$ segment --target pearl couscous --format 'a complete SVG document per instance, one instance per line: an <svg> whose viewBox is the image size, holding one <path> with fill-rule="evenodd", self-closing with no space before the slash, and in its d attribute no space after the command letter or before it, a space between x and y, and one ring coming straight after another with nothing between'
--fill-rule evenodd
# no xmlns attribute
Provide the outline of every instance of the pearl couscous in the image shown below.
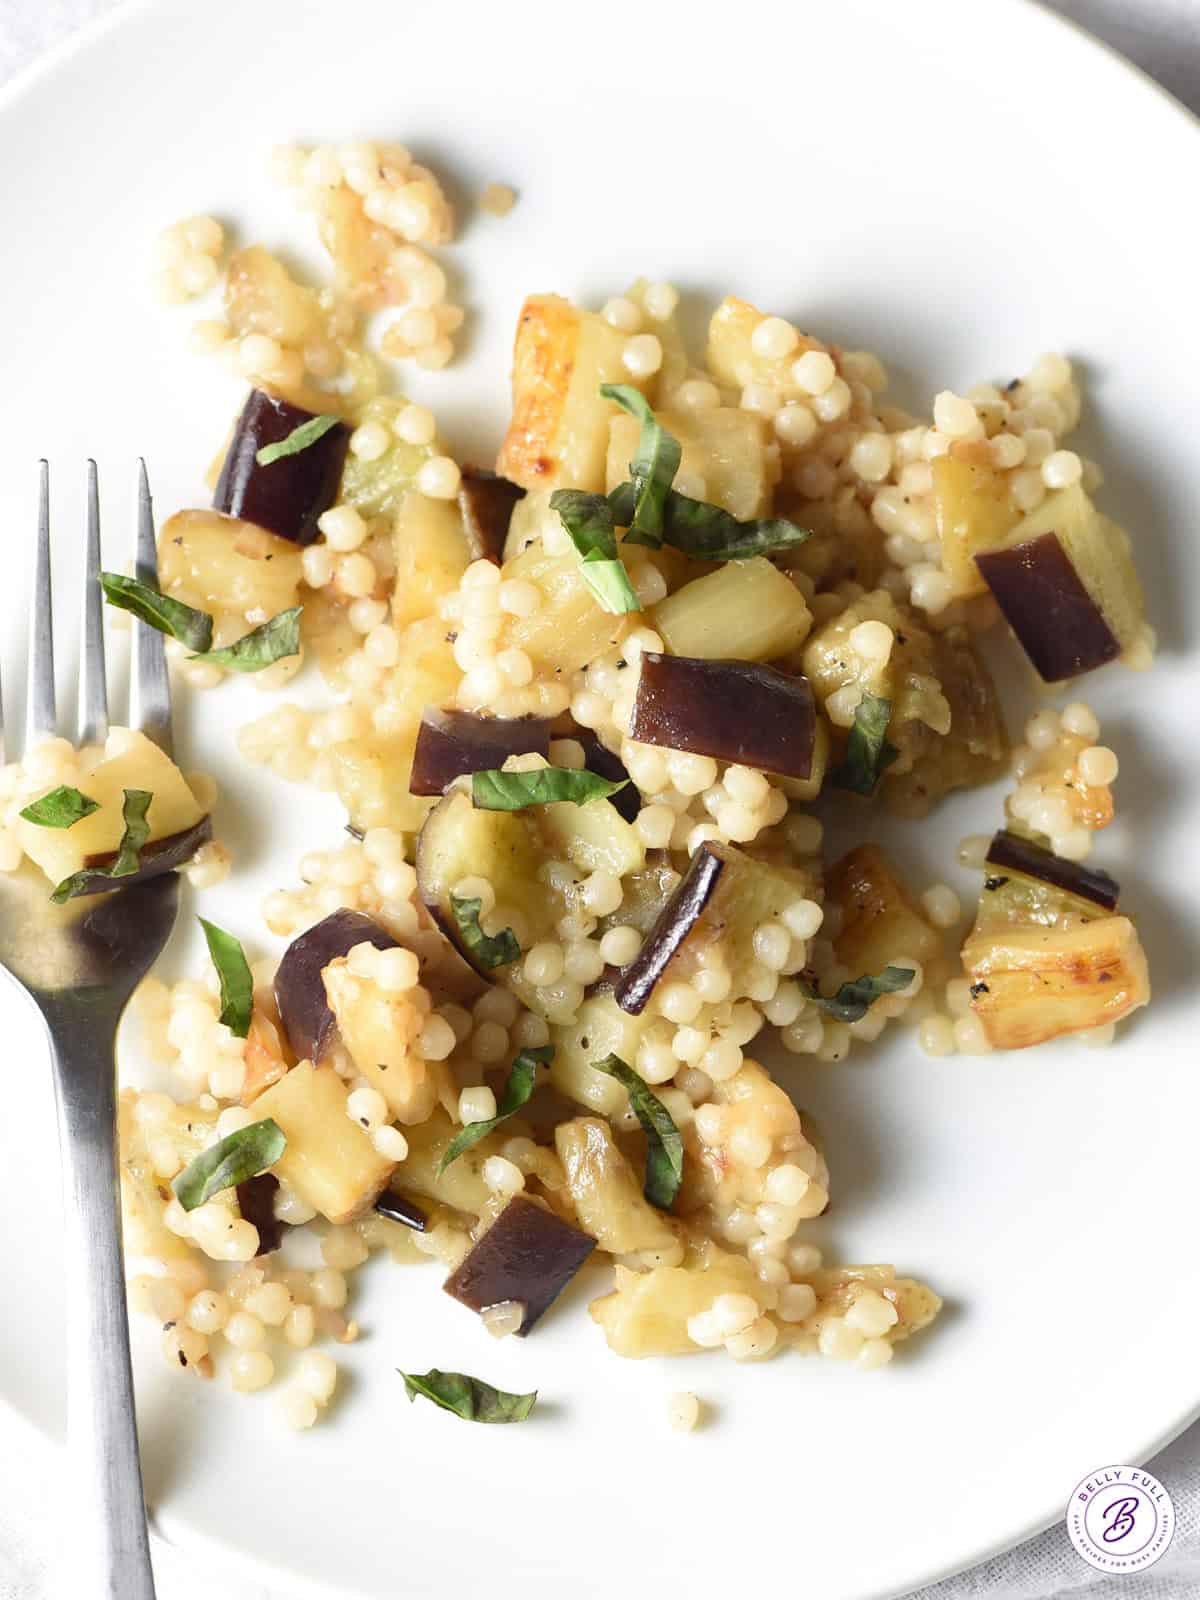
<svg viewBox="0 0 1200 1600"><path fill-rule="evenodd" d="M362 143L276 151L273 170L313 215L333 266L328 283L308 284L256 244L225 256L225 230L212 217L187 218L158 241L157 288L173 304L221 289L224 314L197 322L192 340L252 385L215 479L214 507L178 512L161 530L161 588L184 612L207 617L214 651L175 641L176 673L195 689L215 687L252 644L258 686L276 692L312 656L330 690L319 709L278 701L236 736L246 762L339 796L350 837L316 841L261 914L283 954L247 964L237 939L209 940L213 966L170 987L151 976L136 995L141 1049L165 1071L172 1093L125 1091L121 1105L122 1169L134 1301L160 1322L171 1367L251 1393L278 1383L280 1418L305 1430L334 1402L339 1367L321 1343L353 1342L352 1275L373 1253L442 1263L448 1288L496 1338L527 1333L577 1270L614 1269L589 1308L612 1350L629 1357L721 1350L741 1362L799 1349L874 1370L939 1311L937 1294L889 1266L828 1266L808 1233L832 1186L819 1137L763 1064L779 1049L819 1072L900 1023L931 1058L1024 1047L1070 1033L1096 1045L1150 996L1145 959L1112 877L1089 864L1093 835L1110 821L1119 762L1084 700L1030 710L1015 744L977 640L1005 623L1044 686L1059 687L1116 658L1140 670L1154 654L1127 535L1092 505L1101 470L1069 447L1082 396L1067 359L1044 354L1022 378L936 392L924 416L887 404L885 367L731 295L712 314L703 352L687 349L671 284L639 280L591 312L554 295L531 295L517 322L511 423L491 472L457 461L431 410L389 393L386 357L444 366L463 316L432 253L451 241L455 219L437 178L397 143ZM124 846L119 793L154 790L149 836L204 890L230 872L230 851L211 836L216 787L115 729L103 751L53 741L0 772L0 869L30 856L52 877ZM956 859L977 881L912 883L873 837L877 811L921 819L951 791L1009 778L1000 831L962 840ZM55 793L92 795L94 813L54 834L29 817ZM669 1395L668 1425L690 1432L702 1414L695 1394ZM216 1146L239 1153L241 1182L207 1187ZM316 1234L320 1263L297 1267L289 1237ZM825 824L836 815L861 842L831 851ZM375 354L363 317L384 307L393 314ZM255 641L294 615L296 631L272 650ZM493 184L481 208L501 216L514 192ZM245 968L243 1003L231 1009L229 977Z"/></svg>

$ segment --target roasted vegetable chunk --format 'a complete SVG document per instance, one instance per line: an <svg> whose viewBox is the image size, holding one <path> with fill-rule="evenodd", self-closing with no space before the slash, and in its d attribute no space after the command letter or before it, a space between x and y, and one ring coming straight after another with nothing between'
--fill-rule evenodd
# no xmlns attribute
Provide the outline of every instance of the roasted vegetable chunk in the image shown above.
<svg viewBox="0 0 1200 1600"><path fill-rule="evenodd" d="M298 430L318 422L314 414L258 389L251 391L239 417L214 494L214 509L255 524L298 545L308 545L318 538L317 520L336 500L351 431L340 419L303 446L263 464L258 459L259 451L293 439Z"/></svg>
<svg viewBox="0 0 1200 1600"><path fill-rule="evenodd" d="M525 1308L521 1323L515 1332L526 1336L595 1248L596 1241L526 1196L516 1195L443 1285L446 1292L476 1313L512 1301Z"/></svg>

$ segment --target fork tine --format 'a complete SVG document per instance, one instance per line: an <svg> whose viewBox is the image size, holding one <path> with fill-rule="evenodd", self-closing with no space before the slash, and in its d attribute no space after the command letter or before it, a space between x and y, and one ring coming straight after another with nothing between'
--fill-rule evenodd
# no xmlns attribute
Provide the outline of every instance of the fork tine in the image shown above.
<svg viewBox="0 0 1200 1600"><path fill-rule="evenodd" d="M104 744L108 729L106 669L103 624L103 603L99 580L101 566L100 531L97 468L94 460L89 460L87 466L88 504L83 589L83 606L78 715L79 745Z"/></svg>
<svg viewBox="0 0 1200 1600"><path fill-rule="evenodd" d="M25 747L29 751L40 739L55 734L57 727L53 641L51 565L50 561L49 494L48 461L40 461L39 512L30 629Z"/></svg>
<svg viewBox="0 0 1200 1600"><path fill-rule="evenodd" d="M135 618L133 624L133 668L131 686L131 725L141 730L167 754L172 755L171 703L163 634ZM157 586L157 556L153 509L145 461L139 463L138 524L134 574L141 583Z"/></svg>

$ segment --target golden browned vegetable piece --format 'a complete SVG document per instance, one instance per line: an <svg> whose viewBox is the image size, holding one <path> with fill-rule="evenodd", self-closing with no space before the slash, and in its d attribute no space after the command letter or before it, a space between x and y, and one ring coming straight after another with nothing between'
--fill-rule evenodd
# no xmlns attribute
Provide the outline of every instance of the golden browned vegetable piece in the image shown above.
<svg viewBox="0 0 1200 1600"><path fill-rule="evenodd" d="M924 916L903 882L896 867L875 844L867 844L850 851L830 870L826 884L828 898L843 909L843 927L834 943L837 959L855 975L879 973L899 957L911 957L925 964L941 951L940 937Z"/></svg>

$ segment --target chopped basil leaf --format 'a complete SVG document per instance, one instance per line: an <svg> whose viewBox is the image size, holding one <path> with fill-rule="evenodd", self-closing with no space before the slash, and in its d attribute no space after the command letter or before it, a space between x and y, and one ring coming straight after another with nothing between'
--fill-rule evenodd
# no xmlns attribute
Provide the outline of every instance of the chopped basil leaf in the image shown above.
<svg viewBox="0 0 1200 1600"><path fill-rule="evenodd" d="M527 771L479 770L472 775L472 797L475 808L502 811L513 811L536 805L566 802L582 805L597 799L605 799L626 787L630 780L610 781L589 771L547 767Z"/></svg>
<svg viewBox="0 0 1200 1600"><path fill-rule="evenodd" d="M311 418L298 426L282 440L268 444L257 450L255 459L259 466L267 466L282 458L298 454L316 442L342 420L335 414L322 414Z"/></svg>
<svg viewBox="0 0 1200 1600"><path fill-rule="evenodd" d="M73 787L60 785L22 809L18 815L24 819L39 826L65 830L100 809L99 803Z"/></svg>
<svg viewBox="0 0 1200 1600"><path fill-rule="evenodd" d="M848 1023L860 1020L874 1001L884 994L899 992L909 987L915 977L912 967L889 965L877 976L864 975L841 984L833 996L821 996L814 984L808 987L809 996L823 1010L838 1020Z"/></svg>
<svg viewBox="0 0 1200 1600"><path fill-rule="evenodd" d="M248 1036L253 1006L253 978L241 944L237 939L204 918L199 917L213 964L219 977L221 1008L219 1021L227 1026L236 1037L244 1039Z"/></svg>
<svg viewBox="0 0 1200 1600"><path fill-rule="evenodd" d="M537 1391L521 1395L508 1393L465 1374L432 1369L423 1375L413 1375L401 1372L410 1401L420 1396L466 1420L494 1424L522 1422L528 1418L537 1400Z"/></svg>
<svg viewBox="0 0 1200 1600"><path fill-rule="evenodd" d="M681 463L681 445L660 423L643 395L633 386L605 384L599 389L602 396L615 402L640 422L641 428L637 451L628 464L634 492L632 511L628 518L627 542L657 548L663 543L664 510L669 490Z"/></svg>
<svg viewBox="0 0 1200 1600"><path fill-rule="evenodd" d="M213 627L212 617L164 594L156 587L119 574L100 572L100 583L106 599L113 606L127 611L158 630L178 640L196 652L207 652L211 647Z"/></svg>
<svg viewBox="0 0 1200 1600"><path fill-rule="evenodd" d="M549 1045L524 1049L514 1059L494 1117L465 1125L449 1144L440 1159L438 1170L439 1177L453 1161L493 1130L498 1124L514 1114L529 1101L536 1085L538 1066L550 1063L554 1053L554 1046Z"/></svg>
<svg viewBox="0 0 1200 1600"><path fill-rule="evenodd" d="M147 811L152 799L151 792L140 790L124 790L123 811L124 829L115 859L109 867L94 866L85 868L59 883L50 897L56 903L62 903L78 894L98 892L90 887L92 880L99 878L118 879L135 873L139 866L139 853L149 838L150 828L147 818Z"/></svg>
<svg viewBox="0 0 1200 1600"><path fill-rule="evenodd" d="M683 1140L671 1116L640 1075L616 1055L611 1054L601 1060L591 1063L594 1069L614 1078L626 1089L632 1107L647 1137L648 1144L644 1186L645 1197L658 1208L669 1210L677 1194L682 1178L684 1154Z"/></svg>
<svg viewBox="0 0 1200 1600"><path fill-rule="evenodd" d="M473 959L486 969L490 970L510 964L521 955L520 947L511 928L504 928L498 935L488 936L480 925L481 900L477 898L460 898L450 895L450 905L460 937Z"/></svg>
<svg viewBox="0 0 1200 1600"><path fill-rule="evenodd" d="M844 760L829 777L832 785L869 797L873 795L883 770L897 759L899 752L885 739L891 712L891 700L865 693L855 713L854 723L849 733Z"/></svg>
<svg viewBox="0 0 1200 1600"><path fill-rule="evenodd" d="M273 1119L267 1118L237 1130L201 1153L174 1179L173 1188L184 1210L189 1212L206 1203L213 1195L246 1182L274 1164L284 1152L287 1142L283 1131Z"/></svg>
<svg viewBox="0 0 1200 1600"><path fill-rule="evenodd" d="M811 538L811 531L786 519L773 517L740 522L722 508L672 491L667 498L664 529L664 542L693 559L722 560L744 560L796 547Z"/></svg>
<svg viewBox="0 0 1200 1600"><path fill-rule="evenodd" d="M555 491L550 498L550 508L558 512L579 557L581 575L597 602L606 611L617 615L639 611L641 606L618 553L612 508L604 495L569 489Z"/></svg>
<svg viewBox="0 0 1200 1600"><path fill-rule="evenodd" d="M207 651L201 658L229 670L241 672L257 672L284 658L296 655L300 647L299 619L303 608L296 606L279 613L237 640L228 647Z"/></svg>

